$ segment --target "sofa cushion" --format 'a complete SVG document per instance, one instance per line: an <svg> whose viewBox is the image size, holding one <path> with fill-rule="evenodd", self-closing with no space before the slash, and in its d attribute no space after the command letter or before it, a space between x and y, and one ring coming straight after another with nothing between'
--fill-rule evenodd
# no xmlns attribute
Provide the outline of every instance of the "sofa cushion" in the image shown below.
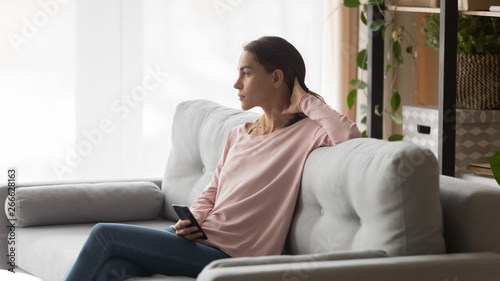
<svg viewBox="0 0 500 281"><path fill-rule="evenodd" d="M60 225L29 227L18 228L16 231L16 258L16 263L21 269L46 281L55 280L63 280L63 278L74 263L94 224L74 224L70 225ZM152 220L148 221L126 222L131 224L150 227L158 229L167 229L174 222L163 220ZM171 280L169 277L164 280Z"/></svg>
<svg viewBox="0 0 500 281"><path fill-rule="evenodd" d="M163 204L163 200L161 192L158 186L151 182L110 182L106 183L86 184L69 184L46 186L39 186L21 187L16 189L16 197L15 214L17 221L17 226L26 226L99 222L116 222L128 220L145 220L159 217ZM5 210L9 211L7 203Z"/></svg>
<svg viewBox="0 0 500 281"><path fill-rule="evenodd" d="M438 163L432 152L425 148L405 142L388 142L380 140L363 138L350 140L333 147L320 148L313 151L306 162L301 189L287 244L287 253L300 254L351 250L355 251L374 250L383 250L391 256L441 253L445 252L442 230L442 218L439 195Z"/></svg>
<svg viewBox="0 0 500 281"><path fill-rule="evenodd" d="M162 184L162 188L165 200L163 212L164 217L175 221L177 217L171 207L172 204L181 204L190 206L195 199L199 196L211 179L218 163L228 133L233 128L248 121L254 121L260 116L255 113L225 107L208 100L196 100L184 102L178 105L174 118L172 130L172 145Z"/></svg>
<svg viewBox="0 0 500 281"><path fill-rule="evenodd" d="M444 233L446 240L447 251L450 253L477 252L487 251L500 253L500 189L496 187L445 176L440 176L441 200L444 224Z"/></svg>

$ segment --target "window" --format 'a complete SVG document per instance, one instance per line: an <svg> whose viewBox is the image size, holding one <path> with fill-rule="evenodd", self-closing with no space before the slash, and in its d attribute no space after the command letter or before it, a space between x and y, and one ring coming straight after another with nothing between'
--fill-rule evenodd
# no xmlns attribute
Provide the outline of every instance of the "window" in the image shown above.
<svg viewBox="0 0 500 281"><path fill-rule="evenodd" d="M236 68L243 44L264 35L275 35L284 37L297 47L306 61L308 87L319 92L330 82L325 77L329 64L324 58L329 49L328 24L326 20L330 14L328 1L296 0L279 1L255 0L144 0L73 1L67 0L1 1L0 6L0 30L2 35L0 58L0 121L2 138L0 142L0 168L18 167L19 182L146 178L162 176L170 148L170 128L176 106L179 102L190 99L209 99L227 106L239 108L239 101L232 86L237 76Z"/></svg>

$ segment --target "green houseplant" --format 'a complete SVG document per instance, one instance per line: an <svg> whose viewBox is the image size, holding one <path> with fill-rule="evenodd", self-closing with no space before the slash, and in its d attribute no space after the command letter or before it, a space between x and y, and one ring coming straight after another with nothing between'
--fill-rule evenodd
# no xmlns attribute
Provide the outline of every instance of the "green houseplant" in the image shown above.
<svg viewBox="0 0 500 281"><path fill-rule="evenodd" d="M500 150L498 150L495 154L489 157L488 158L494 177L498 184L500 185Z"/></svg>
<svg viewBox="0 0 500 281"><path fill-rule="evenodd" d="M397 75L397 68L404 63L404 53L408 54L415 61L417 54L416 48L417 44L410 33L404 27L398 23L396 11L389 11L384 9L384 0L368 0L362 4L359 0L344 0L344 6L351 8L361 8L360 18L363 24L368 25L367 18L367 14L368 6L374 6L378 8L383 16L383 19L379 19L370 24L369 29L374 32L381 32L382 36L385 37L387 28L391 28L392 30L387 48L386 54L388 62L385 67L385 71L384 80L388 77L389 72L393 71L392 79L390 84L391 94L389 104L386 108L381 108L380 105L375 105L374 112L379 116L385 114L389 116L395 124L401 125L403 121L401 115L397 112L401 103L401 97L398 91L394 87ZM350 109L355 103L358 91L362 91L367 96L366 89L367 85L364 77L360 77L349 82L352 88L347 97L347 104ZM363 70L367 70L367 48L363 48L357 55L357 66ZM388 141L395 141L402 140L403 136L399 134L394 134L388 137ZM360 108L362 114L366 114L366 106L363 103ZM360 122L366 124L366 116ZM366 130L362 135L366 137Z"/></svg>
<svg viewBox="0 0 500 281"><path fill-rule="evenodd" d="M457 108L485 110L486 109L500 109L500 18L466 15L461 14L458 18L457 31ZM439 14L424 15L422 32L424 33L425 45L438 49L439 47Z"/></svg>

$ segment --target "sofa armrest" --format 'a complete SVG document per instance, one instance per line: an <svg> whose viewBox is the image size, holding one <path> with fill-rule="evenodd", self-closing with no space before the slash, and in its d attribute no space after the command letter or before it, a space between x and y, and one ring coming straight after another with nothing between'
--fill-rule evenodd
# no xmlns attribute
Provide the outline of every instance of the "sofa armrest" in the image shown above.
<svg viewBox="0 0 500 281"><path fill-rule="evenodd" d="M35 186L23 186L16 189L14 206L11 200L6 200L6 217L17 222L16 226L29 226L63 224L103 222L113 222L152 219L159 216L163 205L163 197L160 189L155 183L146 181L110 182L66 184ZM11 211L15 209L15 214Z"/></svg>
<svg viewBox="0 0 500 281"><path fill-rule="evenodd" d="M500 275L500 254L494 253L468 253L466 254L454 254L432 255L413 256L382 258L372 258L360 260L345 260L302 262L241 266L223 266L225 262L230 265L230 260L220 260L218 267L207 266L198 277L198 281L218 281L231 280L250 281L273 280L322 280L353 281L360 280L383 281L428 281L432 280L439 281L496 281Z"/></svg>
<svg viewBox="0 0 500 281"><path fill-rule="evenodd" d="M10 235L15 237L15 232L10 231L15 229L11 226L13 222L17 228L18 225L16 221L9 221L9 220L5 212L1 211L0 212L0 269L7 269L11 267L8 263L8 259L7 252L9 244L8 236ZM18 183L18 187L22 188L26 187L49 186L58 186L71 185L84 184L105 183L114 182L112 179L107 181L64 181L36 183ZM153 178L149 179L133 179L121 180L121 182L133 182L146 181L153 182L158 188L162 188L161 187L162 178ZM8 195L8 186L5 184L0 184L0 202L6 202Z"/></svg>

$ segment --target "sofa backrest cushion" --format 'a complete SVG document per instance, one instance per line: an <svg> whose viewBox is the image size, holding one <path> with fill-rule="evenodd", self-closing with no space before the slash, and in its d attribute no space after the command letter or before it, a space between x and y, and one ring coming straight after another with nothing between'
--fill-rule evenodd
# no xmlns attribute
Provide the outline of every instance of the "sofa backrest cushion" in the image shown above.
<svg viewBox="0 0 500 281"><path fill-rule="evenodd" d="M312 152L307 161L303 175L302 186L287 243L286 251L291 254L303 254L350 250L356 251L373 250L383 250L391 256L445 253L445 247L442 230L442 216L439 198L439 180L437 159L428 149L405 142L388 142L380 140L363 138L350 140L333 147L319 148Z"/></svg>
<svg viewBox="0 0 500 281"><path fill-rule="evenodd" d="M231 129L248 121L254 121L259 117L257 113L228 108L207 100L194 100L181 103L177 106L172 128L172 145L162 183L162 189L164 196L163 216L168 219L176 221L177 217L172 209L171 204L182 204L190 206L211 180L222 152L227 135Z"/></svg>
<svg viewBox="0 0 500 281"><path fill-rule="evenodd" d="M482 252L486 251L500 253L500 188L483 184L445 176L440 176L440 192L443 214L444 234L446 241L447 252L453 253L472 252Z"/></svg>

